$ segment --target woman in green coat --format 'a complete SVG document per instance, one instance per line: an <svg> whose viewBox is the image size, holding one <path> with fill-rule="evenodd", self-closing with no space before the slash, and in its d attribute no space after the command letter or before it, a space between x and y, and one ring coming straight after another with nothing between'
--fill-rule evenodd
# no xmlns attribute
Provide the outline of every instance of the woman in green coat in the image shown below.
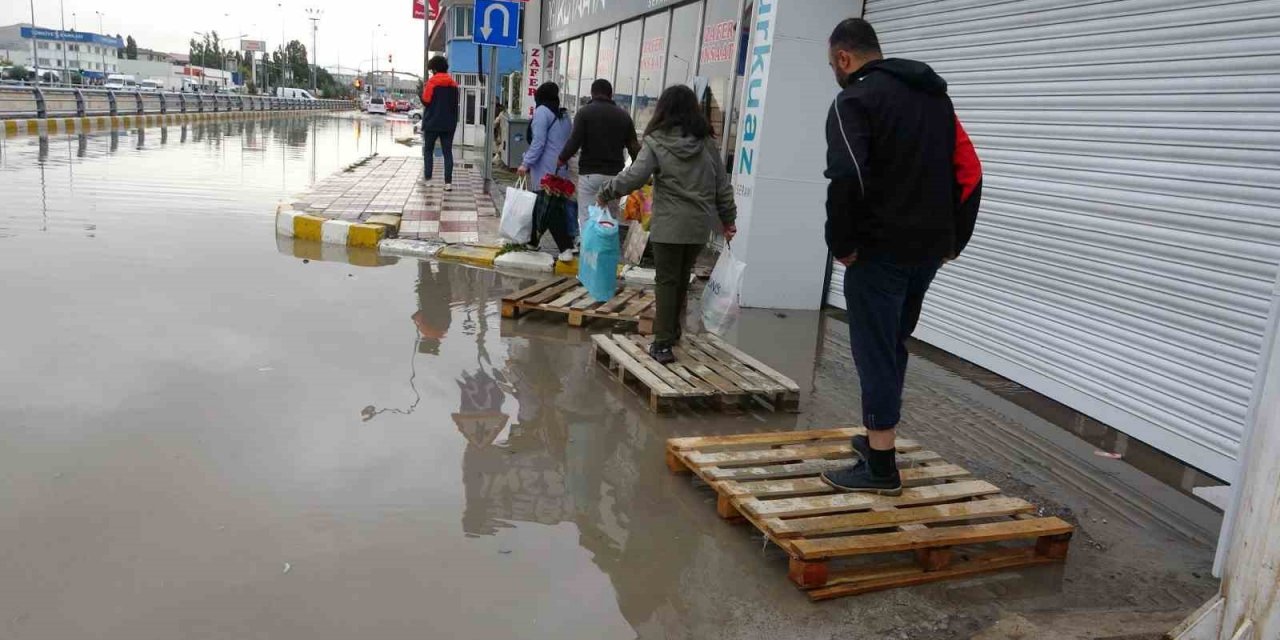
<svg viewBox="0 0 1280 640"><path fill-rule="evenodd" d="M664 365L675 360L672 348L679 340L691 273L699 253L710 237L713 219L717 219L727 240L731 240L736 232L736 210L731 183L717 149L710 125L702 113L694 92L684 84L666 88L659 99L654 114L644 133L642 150L633 163L604 187L598 197L602 204L641 188L652 176L654 180L650 241L656 266L656 299L655 336L649 355Z"/></svg>

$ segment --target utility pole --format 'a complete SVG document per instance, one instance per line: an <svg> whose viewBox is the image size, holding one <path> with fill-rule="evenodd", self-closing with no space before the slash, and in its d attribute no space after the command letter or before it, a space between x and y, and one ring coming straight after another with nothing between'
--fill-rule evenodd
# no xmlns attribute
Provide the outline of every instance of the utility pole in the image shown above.
<svg viewBox="0 0 1280 640"><path fill-rule="evenodd" d="M65 30L65 9L63 0L59 0L60 8L60 21L61 25L58 39L62 49L63 73L67 75L65 81L69 83L70 78L67 57L67 45L63 37Z"/></svg>
<svg viewBox="0 0 1280 640"><path fill-rule="evenodd" d="M322 10L309 8L306 11L308 15L308 19L312 22L313 40L312 55L313 60L311 78L311 91L313 96L317 94L317 80L318 54L316 48L317 38L318 22L322 14Z"/></svg>
<svg viewBox="0 0 1280 640"><path fill-rule="evenodd" d="M107 75L105 60L105 47L100 47L101 57L101 71L104 81ZM103 29L103 24L102 19L104 14L99 11L94 11L97 15L99 23L99 35L102 35Z"/></svg>
<svg viewBox="0 0 1280 640"><path fill-rule="evenodd" d="M496 47L489 46L489 71L485 80L486 93L485 100L486 105L485 114L485 121L484 168L483 193L488 196L491 190L493 155L493 136L494 111L496 107L496 92L497 60Z"/></svg>
<svg viewBox="0 0 1280 640"><path fill-rule="evenodd" d="M31 0L30 4L31 20L32 52L31 64L36 71L36 83L39 84L39 69L37 45L38 40L37 33L37 27L35 19L34 4L34 0Z"/></svg>

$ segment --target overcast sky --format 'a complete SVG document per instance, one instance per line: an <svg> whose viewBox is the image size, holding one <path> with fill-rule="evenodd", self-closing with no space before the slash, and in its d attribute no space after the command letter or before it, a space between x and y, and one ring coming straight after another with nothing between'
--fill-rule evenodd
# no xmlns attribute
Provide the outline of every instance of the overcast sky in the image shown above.
<svg viewBox="0 0 1280 640"><path fill-rule="evenodd" d="M282 38L301 40L311 51L312 45L307 8L322 10L316 41L321 66L367 69L375 46L379 69L387 69L387 55L392 54L395 67L421 73L423 42L423 21L412 19L413 0L220 0L216 2L177 2L170 0L63 0L67 30L75 25L78 30L98 32L97 11L103 11L102 30L108 34L133 35L139 47L186 54L194 31L218 30L220 38L246 34L251 38L265 40L270 49L277 47ZM4 0L0 5L0 25L31 22L29 1L25 0ZM58 0L35 0L35 22L42 27L57 28L62 24Z"/></svg>

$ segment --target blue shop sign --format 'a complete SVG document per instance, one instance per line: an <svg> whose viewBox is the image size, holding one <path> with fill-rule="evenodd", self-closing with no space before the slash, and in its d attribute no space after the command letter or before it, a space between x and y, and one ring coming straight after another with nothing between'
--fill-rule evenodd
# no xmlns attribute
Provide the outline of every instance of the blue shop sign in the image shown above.
<svg viewBox="0 0 1280 640"><path fill-rule="evenodd" d="M20 27L20 36L25 39L49 40L89 44L119 48L124 48L124 41L118 37L106 36L87 32L65 31L46 29L33 29L29 27Z"/></svg>

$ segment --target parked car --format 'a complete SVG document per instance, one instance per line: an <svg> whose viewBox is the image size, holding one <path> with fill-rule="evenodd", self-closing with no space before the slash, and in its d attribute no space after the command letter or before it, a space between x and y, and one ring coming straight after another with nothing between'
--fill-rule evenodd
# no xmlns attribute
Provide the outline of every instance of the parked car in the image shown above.
<svg viewBox="0 0 1280 640"><path fill-rule="evenodd" d="M416 123L422 121L424 109L420 107L413 109L409 112L409 117L412 122Z"/></svg>
<svg viewBox="0 0 1280 640"><path fill-rule="evenodd" d="M164 90L163 83L157 80L144 80L139 83L139 90L145 92L158 92Z"/></svg>
<svg viewBox="0 0 1280 640"><path fill-rule="evenodd" d="M297 88L281 87L277 87L275 95L282 98L288 98L308 100L316 100L316 98L306 90Z"/></svg>
<svg viewBox="0 0 1280 640"><path fill-rule="evenodd" d="M370 101L368 109L368 113L386 115L387 109L386 99L380 96L375 96Z"/></svg>
<svg viewBox="0 0 1280 640"><path fill-rule="evenodd" d="M125 74L109 74L103 87L110 90L125 90L134 91L139 89L139 84L135 76Z"/></svg>

